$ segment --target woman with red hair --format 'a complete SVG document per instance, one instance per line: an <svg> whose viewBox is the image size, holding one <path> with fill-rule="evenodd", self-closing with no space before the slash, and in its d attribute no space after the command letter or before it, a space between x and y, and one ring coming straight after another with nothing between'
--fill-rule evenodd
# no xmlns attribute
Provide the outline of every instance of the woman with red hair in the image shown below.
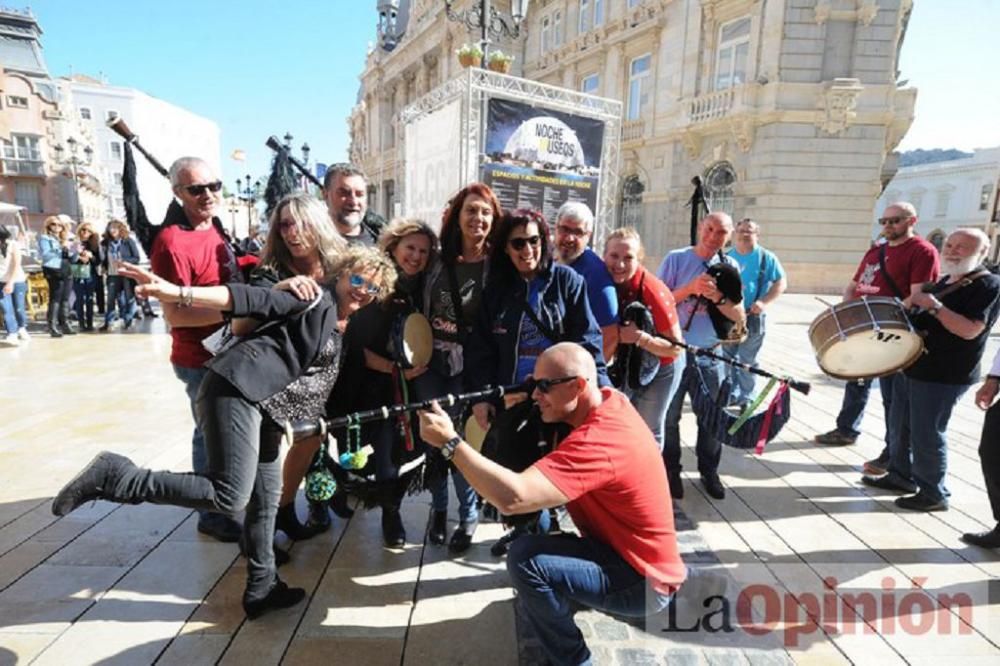
<svg viewBox="0 0 1000 666"><path fill-rule="evenodd" d="M423 299L425 314L430 322L434 334L433 353L428 371L417 381L417 390L422 397L435 397L451 393L458 394L462 390L463 346L480 309L482 291L487 279L495 223L502 215L500 203L490 187L481 183L472 183L462 189L451 199L443 217L441 232L441 253L439 259L428 271ZM478 522L478 513L476 493L457 469L450 469L459 503L459 525L449 543L449 549L456 554L468 549ZM432 481L432 516L430 542L443 545L446 536L448 492L447 488L448 466L438 455L436 460L443 472L437 480ZM454 410L450 415L457 423L461 414Z"/></svg>

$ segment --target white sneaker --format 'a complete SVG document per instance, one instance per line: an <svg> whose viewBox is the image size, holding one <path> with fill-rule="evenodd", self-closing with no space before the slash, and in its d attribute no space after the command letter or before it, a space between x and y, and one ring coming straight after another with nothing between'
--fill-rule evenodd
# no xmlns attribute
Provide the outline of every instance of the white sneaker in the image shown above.
<svg viewBox="0 0 1000 666"><path fill-rule="evenodd" d="M3 343L8 346L19 346L20 342L16 333L11 333L4 338Z"/></svg>
<svg viewBox="0 0 1000 666"><path fill-rule="evenodd" d="M17 333L18 339L24 341L30 340L30 336L28 330L25 328L20 328Z"/></svg>

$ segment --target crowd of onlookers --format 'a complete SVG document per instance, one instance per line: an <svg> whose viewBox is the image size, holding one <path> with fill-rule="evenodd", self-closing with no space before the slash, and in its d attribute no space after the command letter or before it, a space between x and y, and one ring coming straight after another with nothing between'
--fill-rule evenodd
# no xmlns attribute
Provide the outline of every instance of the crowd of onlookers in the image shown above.
<svg viewBox="0 0 1000 666"><path fill-rule="evenodd" d="M27 239L15 237L10 227L0 225L0 308L5 334L0 340L0 345L11 347L30 341L28 307L28 273L24 266L37 260L47 285L46 330L54 338L85 332L107 332L119 322L123 329L129 329L137 319L158 317L147 300L135 297L135 282L118 274L119 262L141 263L143 254L127 223L113 219L101 234L90 222L75 223L66 215L47 217L34 248L29 248ZM259 254L262 248L262 236L256 228L242 244L248 253Z"/></svg>

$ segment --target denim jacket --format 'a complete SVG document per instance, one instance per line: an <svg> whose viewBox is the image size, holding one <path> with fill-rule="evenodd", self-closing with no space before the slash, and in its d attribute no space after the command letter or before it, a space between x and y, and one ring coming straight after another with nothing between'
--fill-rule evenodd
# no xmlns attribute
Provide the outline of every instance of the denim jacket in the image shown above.
<svg viewBox="0 0 1000 666"><path fill-rule="evenodd" d="M42 264L43 268L58 269L62 268L63 258L63 248L58 239L48 234L43 234L39 236L38 241ZM71 250L67 258L72 261L76 259L77 254Z"/></svg>
<svg viewBox="0 0 1000 666"><path fill-rule="evenodd" d="M522 304L527 300L528 282L519 279L514 285L490 283L484 292L479 317L470 338L475 342L464 345L464 365L463 382L465 390L476 390L487 384L512 384L515 378L523 312ZM597 365L599 386L610 386L602 350L602 333L590 309L585 282L581 276L569 267L554 263L547 273L539 277L544 281L539 291L539 306L535 313L541 322L560 338L552 343L568 341L578 343L592 354Z"/></svg>

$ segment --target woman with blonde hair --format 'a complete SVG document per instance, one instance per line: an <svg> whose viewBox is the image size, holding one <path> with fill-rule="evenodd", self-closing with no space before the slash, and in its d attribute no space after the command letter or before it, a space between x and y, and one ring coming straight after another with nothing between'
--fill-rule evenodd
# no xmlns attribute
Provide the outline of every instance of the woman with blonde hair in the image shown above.
<svg viewBox="0 0 1000 666"><path fill-rule="evenodd" d="M76 258L76 253L70 238L69 224L61 216L49 216L44 223L43 231L38 240L43 273L48 285L49 297L47 312L47 324L50 335L54 338L75 334L68 322L69 299L72 287L71 274L71 264Z"/></svg>
<svg viewBox="0 0 1000 666"><path fill-rule="evenodd" d="M267 239L258 267L252 272L249 281L251 285L291 291L303 297L312 284L325 282L336 274L335 268L347 244L331 223L325 207L317 198L305 193L294 193L280 200L271 214ZM321 442L318 437L299 441L293 446L286 457L283 470L283 486L276 522L276 529L283 531L292 540L305 540L329 528L330 522L326 504L310 505L310 523L304 527L299 521L295 512L295 499L299 486ZM232 323L233 333L246 336L262 322L251 319L237 319ZM339 495L336 501L342 504L343 496Z"/></svg>
<svg viewBox="0 0 1000 666"><path fill-rule="evenodd" d="M665 285L642 265L645 255L639 233L634 228L620 228L613 231L605 240L604 261L617 290L620 319L635 302L648 309L656 334L643 331L633 321L623 321L619 326L619 344L615 357L615 363L622 363L624 355L632 346L659 359L659 366L653 379L645 386L629 386L629 378L623 378L621 388L649 427L662 452L664 419L672 399L679 389L685 365L684 350L665 339L682 340L682 334L673 295Z"/></svg>
<svg viewBox="0 0 1000 666"><path fill-rule="evenodd" d="M360 310L352 320L348 329L348 358L358 355L363 359L361 378L357 385L357 409L364 410L395 403L408 394L410 401L434 396L418 395L426 366L408 367L393 342L393 333L409 315L422 312L424 279L428 264L438 255L438 238L429 225L421 220L401 218L394 220L382 233L378 243L383 253L395 266L398 276L392 296L381 303L373 303ZM407 414L397 420L367 423L363 438L374 445L374 500L381 506L383 542L388 547L404 546L406 536L400 512L401 503L419 466L424 447L417 444L415 424Z"/></svg>

